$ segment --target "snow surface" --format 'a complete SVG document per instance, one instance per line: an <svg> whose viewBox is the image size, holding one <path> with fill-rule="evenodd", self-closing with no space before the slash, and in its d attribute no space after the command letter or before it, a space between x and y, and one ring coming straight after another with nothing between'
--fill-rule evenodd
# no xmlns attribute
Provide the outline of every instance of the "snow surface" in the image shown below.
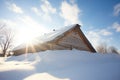
<svg viewBox="0 0 120 80"><path fill-rule="evenodd" d="M73 28L78 24L72 24L74 25L67 26L62 28L58 30L53 31L48 33L46 33L32 40L31 41L32 44L39 44L47 42L52 40L58 37L58 36L62 36L62 34L71 29ZM13 50L17 50L23 48L27 47L26 46L26 43L22 43L22 44L14 48Z"/></svg>
<svg viewBox="0 0 120 80"><path fill-rule="evenodd" d="M5 63L3 59L4 58L1 58L0 65L0 80L120 80L120 55L114 54L104 54L92 53L83 51L75 50L60 50L52 51L48 50L48 51L31 54L26 55L26 54L18 56L13 56L5 59Z"/></svg>

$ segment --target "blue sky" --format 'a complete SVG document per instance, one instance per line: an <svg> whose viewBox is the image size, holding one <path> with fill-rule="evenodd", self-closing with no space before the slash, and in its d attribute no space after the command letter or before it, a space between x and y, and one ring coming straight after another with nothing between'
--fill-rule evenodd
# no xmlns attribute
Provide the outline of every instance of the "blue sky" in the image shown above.
<svg viewBox="0 0 120 80"><path fill-rule="evenodd" d="M120 4L120 0L0 0L0 22L3 23L3 22L7 24L9 26L17 30L18 34L18 40L23 37L23 34L25 34L24 37L30 35L39 35L45 32L47 32L53 29L58 29L67 25L75 24L77 23L82 25L81 30L82 28L82 30L90 41L95 47L100 44L102 43L106 43L111 46L111 45L117 47L119 50L120 46Z"/></svg>

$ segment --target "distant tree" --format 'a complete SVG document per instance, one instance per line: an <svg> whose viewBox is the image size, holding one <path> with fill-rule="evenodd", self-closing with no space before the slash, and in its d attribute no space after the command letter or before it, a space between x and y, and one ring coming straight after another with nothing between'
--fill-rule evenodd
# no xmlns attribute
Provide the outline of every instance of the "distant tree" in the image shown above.
<svg viewBox="0 0 120 80"><path fill-rule="evenodd" d="M118 49L113 46L111 46L109 47L106 43L102 43L98 46L97 46L96 50L97 48L97 52L102 53L114 53L119 54L118 50L116 50Z"/></svg>
<svg viewBox="0 0 120 80"><path fill-rule="evenodd" d="M102 43L98 46L97 46L96 50L97 48L97 52L102 53L107 53L107 45L105 43Z"/></svg>
<svg viewBox="0 0 120 80"><path fill-rule="evenodd" d="M2 55L5 56L8 50L12 48L13 41L14 35L11 29L10 29L4 25L4 27L3 25L1 29L3 30L0 32L0 46L2 51ZM2 23L0 26L1 28Z"/></svg>
<svg viewBox="0 0 120 80"><path fill-rule="evenodd" d="M0 23L0 33L4 27L5 28L6 25L4 23Z"/></svg>
<svg viewBox="0 0 120 80"><path fill-rule="evenodd" d="M110 48L109 46L109 51L110 53L114 53L119 54L118 50L116 50L118 49L113 46L111 46Z"/></svg>

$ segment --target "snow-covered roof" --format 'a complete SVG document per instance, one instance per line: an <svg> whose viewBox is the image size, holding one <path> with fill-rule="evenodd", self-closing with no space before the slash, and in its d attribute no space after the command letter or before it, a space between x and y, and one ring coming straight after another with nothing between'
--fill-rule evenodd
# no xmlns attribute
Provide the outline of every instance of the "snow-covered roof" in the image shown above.
<svg viewBox="0 0 120 80"><path fill-rule="evenodd" d="M74 28L76 25L76 24L73 25L64 27L58 30L55 30L49 33L45 33L45 34L37 38L38 41L39 39L39 43L42 43L50 41L58 37L59 36L63 36L61 35L67 31L69 31L69 30Z"/></svg>
<svg viewBox="0 0 120 80"><path fill-rule="evenodd" d="M71 30L72 29L77 25L79 24L73 24L73 25L62 27L61 29L57 30L53 30L52 32L46 33L38 37L31 41L34 45L37 44L42 44L43 43L48 42L55 39L60 36L63 36L61 35L67 31ZM13 50L17 50L23 48L27 47L26 46L25 42L24 44L23 42L22 44L14 48Z"/></svg>

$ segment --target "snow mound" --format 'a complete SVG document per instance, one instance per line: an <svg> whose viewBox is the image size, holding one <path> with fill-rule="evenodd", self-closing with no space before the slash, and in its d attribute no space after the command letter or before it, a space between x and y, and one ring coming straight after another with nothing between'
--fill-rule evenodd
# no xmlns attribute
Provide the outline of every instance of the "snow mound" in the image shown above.
<svg viewBox="0 0 120 80"><path fill-rule="evenodd" d="M70 80L68 79L60 79L53 76L47 73L38 73L40 74L35 74L23 80L35 80L33 79L42 80Z"/></svg>
<svg viewBox="0 0 120 80"><path fill-rule="evenodd" d="M35 80L33 79L42 80L120 80L120 55L114 54L104 54L92 53L83 51L75 50L58 50L52 51L48 50L48 51L31 54L16 56L9 57L4 64L0 64L0 79L3 80ZM2 70L1 71L2 67L7 66L7 64L10 65L10 62L13 62L12 65L13 68L15 67L16 69L10 69L6 71ZM25 66L18 70L16 67L16 65L13 66L14 62L18 65L21 65L21 62L25 63L26 60L28 63L23 65ZM24 67L27 67L28 65L34 67L31 69L25 69ZM14 76L15 75L17 76ZM16 78L17 77L19 78Z"/></svg>

